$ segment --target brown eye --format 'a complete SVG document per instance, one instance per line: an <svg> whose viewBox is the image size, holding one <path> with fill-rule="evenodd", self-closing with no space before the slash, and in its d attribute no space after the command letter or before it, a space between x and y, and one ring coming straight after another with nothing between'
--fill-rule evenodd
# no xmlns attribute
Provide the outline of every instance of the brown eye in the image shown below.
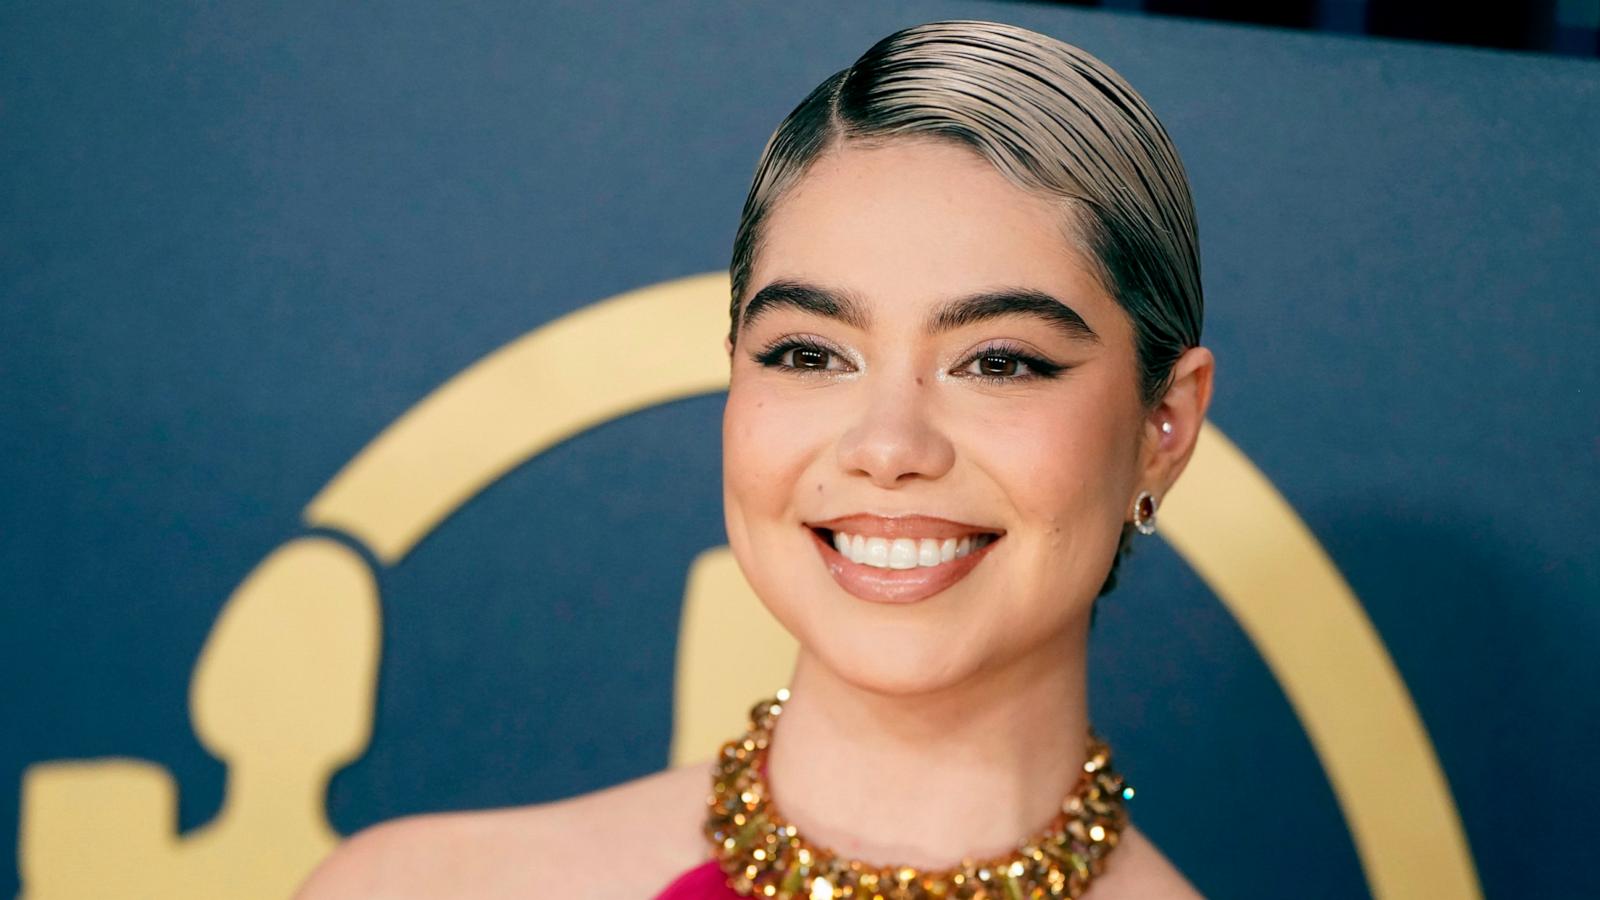
<svg viewBox="0 0 1600 900"><path fill-rule="evenodd" d="M794 361L792 365L797 368L812 369L827 369L830 352L819 348L801 347L792 351Z"/></svg>
<svg viewBox="0 0 1600 900"><path fill-rule="evenodd" d="M1066 367L1026 352L1001 345L986 347L969 357L960 370L962 374L993 384L1018 383L1053 378Z"/></svg>
<svg viewBox="0 0 1600 900"><path fill-rule="evenodd" d="M800 339L786 339L777 342L752 355L752 359L760 365L781 371L813 373L837 373L854 370L842 353L817 343Z"/></svg>
<svg viewBox="0 0 1600 900"><path fill-rule="evenodd" d="M982 357L977 361L980 374L991 377L1010 377L1017 374L1018 360L1013 357L998 355L988 355Z"/></svg>

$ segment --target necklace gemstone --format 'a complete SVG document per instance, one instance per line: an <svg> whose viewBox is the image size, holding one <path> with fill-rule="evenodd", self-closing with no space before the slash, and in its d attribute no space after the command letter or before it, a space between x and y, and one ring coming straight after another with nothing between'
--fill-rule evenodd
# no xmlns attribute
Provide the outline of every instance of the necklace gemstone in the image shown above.
<svg viewBox="0 0 1600 900"><path fill-rule="evenodd" d="M717 759L704 830L730 887L742 896L778 898L782 900L921 900L940 897L955 900L1032 900L1081 897L1102 870L1128 821L1124 801L1134 793L1112 766L1108 745L1090 728L1084 769L1049 825L1004 857L964 861L958 866L940 870L920 870L907 866L877 866L846 858L808 841L779 811L764 782L764 765L774 726L789 695L782 691L752 707L748 732L724 745Z"/></svg>

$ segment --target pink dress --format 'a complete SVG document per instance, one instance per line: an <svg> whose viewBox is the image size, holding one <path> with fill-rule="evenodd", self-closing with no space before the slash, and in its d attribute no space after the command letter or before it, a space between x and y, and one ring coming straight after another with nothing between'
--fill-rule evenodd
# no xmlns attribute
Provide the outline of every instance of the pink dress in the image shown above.
<svg viewBox="0 0 1600 900"><path fill-rule="evenodd" d="M735 900L741 896L727 886L726 879L717 862L713 859L687 871L668 886L663 893L659 894L656 900Z"/></svg>

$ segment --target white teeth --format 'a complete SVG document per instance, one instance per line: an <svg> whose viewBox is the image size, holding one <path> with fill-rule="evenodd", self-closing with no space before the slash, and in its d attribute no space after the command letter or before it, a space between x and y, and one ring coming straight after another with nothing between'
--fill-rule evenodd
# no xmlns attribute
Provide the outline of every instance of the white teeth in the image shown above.
<svg viewBox="0 0 1600 900"><path fill-rule="evenodd" d="M932 539L897 538L891 539L835 532L833 536L834 547L841 555L855 563L881 568L901 570L940 565L965 556L993 541L993 536L988 534L958 538Z"/></svg>
<svg viewBox="0 0 1600 900"><path fill-rule="evenodd" d="M908 569L918 566L918 552L917 541L907 538L899 538L891 541L889 557L889 567L895 569Z"/></svg>
<svg viewBox="0 0 1600 900"><path fill-rule="evenodd" d="M882 568L888 567L889 561L890 546L888 540L880 537L871 537L866 539L866 558L862 561L869 565Z"/></svg>

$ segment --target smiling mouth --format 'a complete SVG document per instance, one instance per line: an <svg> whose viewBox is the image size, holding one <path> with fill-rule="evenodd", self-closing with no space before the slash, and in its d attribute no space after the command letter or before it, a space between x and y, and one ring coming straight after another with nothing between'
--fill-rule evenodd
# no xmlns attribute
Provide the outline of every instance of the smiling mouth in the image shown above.
<svg viewBox="0 0 1600 900"><path fill-rule="evenodd" d="M811 528L822 542L831 545L839 555L853 563L880 569L902 570L936 567L964 557L999 539L1000 535L992 532L981 532L958 537L930 538L868 536L823 528Z"/></svg>
<svg viewBox="0 0 1600 900"><path fill-rule="evenodd" d="M945 522L914 525L905 521L884 520L868 525L880 533L869 535L847 529L851 523L841 522L839 529L806 525L815 546L831 576L847 593L866 601L884 604L910 604L939 594L966 577L1003 538L1004 532L982 531Z"/></svg>

